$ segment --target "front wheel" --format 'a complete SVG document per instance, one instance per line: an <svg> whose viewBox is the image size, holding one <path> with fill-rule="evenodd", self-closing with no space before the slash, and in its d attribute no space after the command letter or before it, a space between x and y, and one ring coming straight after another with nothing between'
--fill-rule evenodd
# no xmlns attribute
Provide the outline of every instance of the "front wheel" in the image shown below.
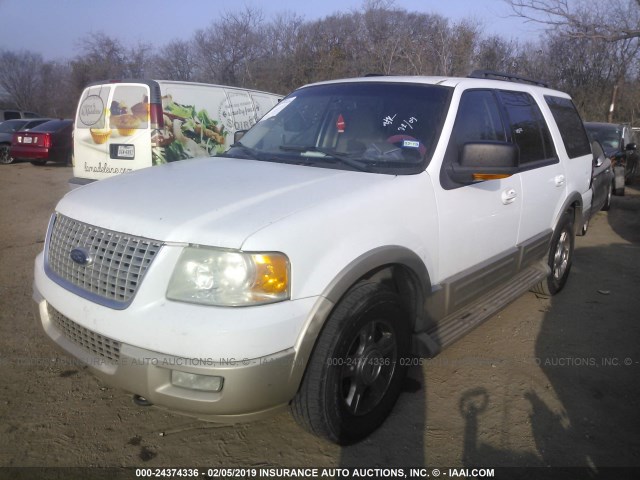
<svg viewBox="0 0 640 480"><path fill-rule="evenodd" d="M397 294L378 283L361 283L352 288L335 308L319 337L299 391L292 401L291 410L296 421L312 433L339 444L350 444L358 441L370 434L383 423L398 398L406 371L403 360L410 354L410 335L409 318Z"/></svg>
<svg viewBox="0 0 640 480"><path fill-rule="evenodd" d="M568 278L572 264L575 237L574 239L573 219L570 212L565 212L560 219L552 237L548 258L548 264L551 270L550 275L536 286L533 291L540 294L551 296L559 292L564 286Z"/></svg>

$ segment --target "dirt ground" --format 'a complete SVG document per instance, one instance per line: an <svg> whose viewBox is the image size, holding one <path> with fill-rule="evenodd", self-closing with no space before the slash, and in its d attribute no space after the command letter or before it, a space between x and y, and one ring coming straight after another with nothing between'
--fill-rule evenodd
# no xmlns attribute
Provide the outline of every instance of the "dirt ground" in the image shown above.
<svg viewBox="0 0 640 480"><path fill-rule="evenodd" d="M53 165L38 168L28 164L0 165L0 440L0 467L66 466L209 467L360 467L423 466L435 467L574 466L593 473L606 466L640 466L640 198L640 184L628 187L626 197L614 197L611 212L598 212L586 237L577 238L574 266L566 289L554 299L539 298L530 292L438 356L414 368L394 412L379 431L359 444L344 448L321 441L300 429L286 412L263 421L234 425L209 424L156 409L135 406L127 393L107 387L53 346L36 321L32 296L33 260L42 247L47 223L58 199L65 193L71 168Z"/></svg>

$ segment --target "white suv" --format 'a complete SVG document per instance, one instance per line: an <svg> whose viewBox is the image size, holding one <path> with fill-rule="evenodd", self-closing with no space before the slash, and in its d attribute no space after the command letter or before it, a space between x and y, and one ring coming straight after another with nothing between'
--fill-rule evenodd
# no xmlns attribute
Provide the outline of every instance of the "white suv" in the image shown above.
<svg viewBox="0 0 640 480"><path fill-rule="evenodd" d="M582 208L589 203L592 156L583 124L568 95L520 79L494 80L482 71L471 78L371 77L318 83L298 89L273 108L222 157L190 160L130 173L80 188L63 197L50 221L44 251L36 258L34 293L45 332L63 349L87 363L103 381L134 393L139 403L152 403L207 420L228 421L255 418L288 405L303 427L340 444L358 441L380 425L394 405L411 355L433 355L529 289L552 295L564 286L571 267L575 230L583 225Z"/></svg>

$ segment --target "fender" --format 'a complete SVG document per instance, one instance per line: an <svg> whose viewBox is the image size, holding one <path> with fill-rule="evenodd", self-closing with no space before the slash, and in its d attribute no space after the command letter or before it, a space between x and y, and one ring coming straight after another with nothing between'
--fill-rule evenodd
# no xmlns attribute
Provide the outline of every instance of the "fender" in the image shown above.
<svg viewBox="0 0 640 480"><path fill-rule="evenodd" d="M386 266L399 265L406 267L413 277L413 283L418 285L414 308L416 314L414 320L419 323L424 314L424 301L431 293L432 288L428 272L424 263L416 253L402 246L382 246L362 254L351 262L330 282L316 301L298 338L295 347L296 354L291 375L291 382L296 385L300 383L317 339L325 323L335 306L346 292L359 280L382 269Z"/></svg>
<svg viewBox="0 0 640 480"><path fill-rule="evenodd" d="M566 211L572 209L574 210L574 220L573 224L574 232L577 235L581 230L585 220L585 213L583 210L583 200L581 195L577 192L573 192L568 195L561 207L556 214L556 218L552 227L555 230L561 216Z"/></svg>

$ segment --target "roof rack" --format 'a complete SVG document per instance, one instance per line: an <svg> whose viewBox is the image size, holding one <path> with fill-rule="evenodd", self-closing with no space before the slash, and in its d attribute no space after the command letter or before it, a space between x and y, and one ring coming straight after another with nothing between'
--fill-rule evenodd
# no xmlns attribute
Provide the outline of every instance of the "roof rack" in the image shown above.
<svg viewBox="0 0 640 480"><path fill-rule="evenodd" d="M520 83L527 83L548 88L549 85L540 81L517 75L499 72L488 70L474 70L469 74L467 78L497 79L510 81Z"/></svg>

